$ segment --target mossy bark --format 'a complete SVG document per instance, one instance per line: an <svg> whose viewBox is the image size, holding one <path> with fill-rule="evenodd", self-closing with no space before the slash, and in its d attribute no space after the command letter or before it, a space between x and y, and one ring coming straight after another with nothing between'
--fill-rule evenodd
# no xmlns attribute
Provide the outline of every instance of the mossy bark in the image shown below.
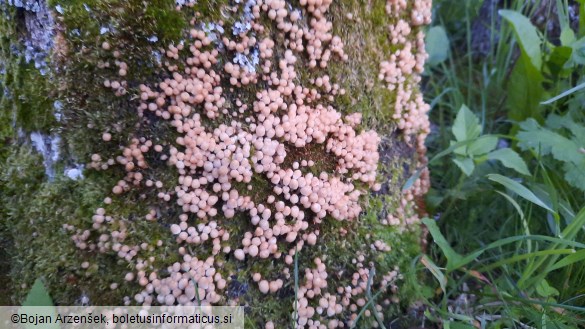
<svg viewBox="0 0 585 329"><path fill-rule="evenodd" d="M177 10L175 0L147 1L66 1L35 2L53 14L54 26L42 26L51 30L51 49L45 61L49 70L43 73L26 58L25 40L34 34L22 20L34 14L31 9L0 2L1 18L0 88L5 90L0 99L0 139L3 143L0 159L0 243L6 247L1 265L0 282L9 281L9 299L0 298L0 304L19 304L37 277L43 277L56 303L66 306L86 302L97 305L116 305L124 303L142 290L138 283L124 281L125 273L134 271L135 263L122 261L114 252L79 250L70 237L87 231L96 240L101 233L92 229L92 218L97 208L104 207L114 218L111 230L128 230L127 244L153 246L141 252L141 258L156 257L151 265L163 275L166 268L182 258L169 226L177 221L182 209L174 203L161 200L156 190L137 185L105 207L103 199L111 194L111 189L126 173L122 165L113 165L107 170L84 169L84 179L74 180L61 173L79 163L90 163L92 154L99 154L102 159L115 159L133 139L142 137L166 147L180 136L169 122L152 116L147 124L136 113L140 98L139 84L151 84L171 75L164 68L164 49L189 40L190 21L197 15L197 27L205 29L222 19L226 37L237 38L230 32L243 13L241 1L208 0ZM325 16L333 25L333 33L344 41L348 60L333 59L325 69L310 69L306 54L300 54L296 67L299 85L313 85L316 78L327 75L348 92L325 102L343 114L362 113L364 120L359 130L375 129L382 138L378 181L382 183L381 192L367 194L361 201L363 211L357 220L339 221L328 218L315 226L322 233L317 244L302 250L297 256L299 269L312 268L315 257L323 259L336 286L351 286L351 274L365 267L379 273L371 282L372 289L383 289L380 300L393 300L384 310L385 323L402 316L417 296L417 280L410 264L420 252L420 233L417 224L389 226L380 221L401 207L402 186L423 162L415 146L408 144L392 117L397 94L378 78L381 63L399 48L389 41L388 27L400 19L387 13L384 1L347 1L332 4ZM290 324L295 298L295 282L289 277L279 293L263 295L251 277L256 272L269 279L284 278L284 268L293 269L281 260L238 260L226 253L221 270L230 281L220 304L232 301L246 306L247 327L260 327L271 320L280 328ZM61 136L60 157L55 165L57 176L50 181L43 169L43 159L33 148L28 136L32 131ZM141 174L161 183L169 189L177 184L180 175L154 153L145 155L148 166ZM296 156L316 161L315 174L336 169L322 146L291 150L289 161ZM253 102L257 92L269 87L261 82L230 91L230 85L223 86L228 98ZM241 213L224 225L232 233L228 244L238 244L249 223L248 214ZM103 84L105 80L121 80L115 62L123 60L129 67L124 94L117 95ZM276 53L285 53L280 42L284 37L274 22L264 16L265 36L277 40ZM260 177L252 181L255 199L271 193L269 183ZM382 275L397 269L400 274L391 290L382 284ZM204 258L210 255L209 246L189 246L189 253ZM390 246L391 252L378 252L372 245L377 239ZM289 1L290 8L310 16L298 1ZM360 327L374 326L374 317L361 318ZM220 51L221 63L232 61L233 53ZM152 208L159 220L145 222L144 217ZM412 215L416 213L417 207L411 200L405 209ZM113 135L112 141L104 143L101 136L107 131ZM347 322L352 312L347 310L338 317ZM400 16L410 22L411 6ZM424 27L412 25L413 37ZM219 126L221 120L205 122L211 127ZM111 283L119 283L117 289L110 289Z"/></svg>

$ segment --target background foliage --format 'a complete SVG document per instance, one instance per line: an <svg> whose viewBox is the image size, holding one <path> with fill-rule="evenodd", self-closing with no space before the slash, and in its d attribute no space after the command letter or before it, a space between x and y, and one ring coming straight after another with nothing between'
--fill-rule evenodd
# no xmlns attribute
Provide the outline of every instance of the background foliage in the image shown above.
<svg viewBox="0 0 585 329"><path fill-rule="evenodd" d="M427 318L444 328L576 328L584 325L585 287L585 251L583 242L585 223L585 125L583 107L585 96L582 92L585 34L583 2L555 1L461 1L435 0L435 24L426 38L430 54L425 89L427 100L432 106L431 117L436 126L428 142L431 153L432 190L426 199L433 219L424 220L435 243L427 256L420 258L425 271L434 278L438 289L427 295Z"/></svg>

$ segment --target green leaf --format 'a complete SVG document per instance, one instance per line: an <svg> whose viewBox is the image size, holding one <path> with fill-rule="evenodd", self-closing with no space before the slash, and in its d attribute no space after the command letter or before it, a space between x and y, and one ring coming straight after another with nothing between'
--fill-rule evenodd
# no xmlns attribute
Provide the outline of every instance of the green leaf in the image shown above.
<svg viewBox="0 0 585 329"><path fill-rule="evenodd" d="M497 147L498 139L496 136L490 135L484 135L475 140L467 149L467 154L471 156L479 156L487 153L492 151Z"/></svg>
<svg viewBox="0 0 585 329"><path fill-rule="evenodd" d="M429 231L432 236L434 241L439 247L447 259L447 271L451 271L457 268L458 264L462 264L463 256L457 253L449 244L445 238L440 231L435 221L429 218L424 218L422 221Z"/></svg>
<svg viewBox="0 0 585 329"><path fill-rule="evenodd" d="M475 168L474 161L470 158L463 158L457 157L459 158L454 158L452 161L461 169L466 176L470 176L474 170Z"/></svg>
<svg viewBox="0 0 585 329"><path fill-rule="evenodd" d="M543 57L541 49L542 39L539 35L535 26L533 26L529 19L517 11L509 10L500 10L499 14L512 25L518 42L521 49L521 56L515 65L507 85L508 91L507 104L509 108L508 116L511 120L520 121L530 117L534 117L538 119L542 119L540 114L539 103L544 93L542 85L544 78L541 71Z"/></svg>
<svg viewBox="0 0 585 329"><path fill-rule="evenodd" d="M453 134L458 142L477 138L481 133L481 127L479 124L479 120L469 109L466 105L462 105L457 115L453 125L452 130Z"/></svg>
<svg viewBox="0 0 585 329"><path fill-rule="evenodd" d="M529 169L523 159L519 156L517 152L509 148L501 148L503 149L496 150L488 154L488 159L500 161L505 167L512 169L523 175L530 175Z"/></svg>
<svg viewBox="0 0 585 329"><path fill-rule="evenodd" d="M526 56L521 56L516 63L513 69L507 84L507 95L506 104L509 110L508 115L509 119L515 121L519 122L531 117L542 120L540 102L545 94L543 86L544 78L541 72L534 67Z"/></svg>
<svg viewBox="0 0 585 329"><path fill-rule="evenodd" d="M507 177L497 174L488 174L487 178L502 185L515 193L526 200L531 202L549 211L554 213L554 211L548 206L531 191L520 183L513 180Z"/></svg>
<svg viewBox="0 0 585 329"><path fill-rule="evenodd" d="M536 290L538 294L542 297L546 297L545 298L553 296L557 296L559 295L559 291L553 287L549 285L547 281L542 279L536 287Z"/></svg>
<svg viewBox="0 0 585 329"><path fill-rule="evenodd" d="M434 66L443 62L448 58L449 50L449 39L445 30L442 26L435 26L430 28L426 34L425 43L426 43L425 48L429 56L427 60L427 64Z"/></svg>
<svg viewBox="0 0 585 329"><path fill-rule="evenodd" d="M555 47L546 63L549 68L551 72L554 76L558 76L564 69L568 69L572 67L570 60L573 52L573 48L569 47L559 46L560 47Z"/></svg>
<svg viewBox="0 0 585 329"><path fill-rule="evenodd" d="M575 42L576 38L575 32L572 29L570 25L571 24L567 6L562 5L562 0L557 0L556 3L557 7L558 23L561 29L560 39L562 46L566 46L570 45Z"/></svg>
<svg viewBox="0 0 585 329"><path fill-rule="evenodd" d="M585 37L584 37L582 38L581 38L576 41L571 45L573 50L571 60L576 64L580 65L584 65L585 63Z"/></svg>
<svg viewBox="0 0 585 329"><path fill-rule="evenodd" d="M437 163L439 160L448 155L463 147L465 147L469 145L474 141L472 140L465 140L460 142L452 143L447 149L443 150L434 156L429 161L429 165Z"/></svg>
<svg viewBox="0 0 585 329"><path fill-rule="evenodd" d="M22 306L54 306L53 302L44 285L40 278L38 278L33 285L26 298Z"/></svg>
<svg viewBox="0 0 585 329"><path fill-rule="evenodd" d="M55 319L57 315L57 312L53 302L45 286L40 278L37 278L22 305L20 312L30 314L36 314L40 316L49 316ZM48 329L60 329L59 325L55 323L43 325L43 328ZM25 329L35 329L39 327L31 323L23 325Z"/></svg>
<svg viewBox="0 0 585 329"><path fill-rule="evenodd" d="M496 192L504 197L509 203L513 205L513 206L519 215L524 229L524 233L528 236L530 236L531 235L530 230L528 223L525 218L524 213L519 204L512 197L505 193L500 191L496 191ZM528 242L528 246L530 246L530 242ZM528 248L530 252L530 247Z"/></svg>
<svg viewBox="0 0 585 329"><path fill-rule="evenodd" d="M554 129L560 129L564 128L568 129L573 136L575 141L579 145L585 145L585 122L578 118L574 116L570 115L561 116L553 114L547 118L546 123L547 127Z"/></svg>
<svg viewBox="0 0 585 329"><path fill-rule="evenodd" d="M556 130L552 130L541 126L533 119L529 119L519 124L522 130L517 135L519 141L518 146L525 150L530 149L542 155L552 155L553 158L561 162L565 180L572 186L585 192L585 151L582 149L585 144L585 125L580 117L568 114L564 116L550 115L546 122L548 126Z"/></svg>
<svg viewBox="0 0 585 329"><path fill-rule="evenodd" d="M439 282L441 289L445 294L446 292L446 288L447 280L445 276L438 266L426 255L423 255L421 259L421 263L426 267L437 280Z"/></svg>
<svg viewBox="0 0 585 329"><path fill-rule="evenodd" d="M578 166L572 163L566 163L563 165L563 169L565 172L564 177L567 182L572 186L581 190L585 192L585 170L582 166Z"/></svg>
<svg viewBox="0 0 585 329"><path fill-rule="evenodd" d="M551 130L542 127L533 119L529 119L519 125L523 131L519 132L517 136L520 141L519 146L524 149L532 149L540 152L545 155L550 154L557 160L565 162L571 162L578 164L585 160L585 155L579 152L581 146L574 141L559 134Z"/></svg>
<svg viewBox="0 0 585 329"><path fill-rule="evenodd" d="M567 46L571 45L576 41L576 37L574 32L573 31L570 27L564 27L561 32L560 39L561 43L563 46Z"/></svg>
<svg viewBox="0 0 585 329"><path fill-rule="evenodd" d="M541 45L543 40L541 38L538 34L537 28L531 23L530 19L518 12L513 10L500 10L499 13L505 20L512 24L516 37L517 42L518 42L523 53L527 55L532 65L535 69L540 70L542 66L542 60Z"/></svg>

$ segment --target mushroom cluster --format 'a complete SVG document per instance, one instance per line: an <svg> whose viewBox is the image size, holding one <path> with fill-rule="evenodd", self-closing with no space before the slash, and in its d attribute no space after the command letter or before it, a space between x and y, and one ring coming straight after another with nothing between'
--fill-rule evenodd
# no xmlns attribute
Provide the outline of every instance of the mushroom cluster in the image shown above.
<svg viewBox="0 0 585 329"><path fill-rule="evenodd" d="M396 100L394 104L394 112L392 116L408 143L414 144L417 154L417 168L421 168L421 174L412 187L405 191L396 212L388 215L383 223L391 225L401 225L405 227L410 227L419 220L417 214L406 207L414 200L423 196L431 186L427 164L425 140L430 131L430 124L427 114L430 108L424 101L418 86L420 82L420 75L424 69L424 63L428 56L425 51L424 32L418 31L413 37L414 27L424 24L429 24L431 20L431 0L414 1L409 20L403 16L408 7L405 0L388 0L386 7L387 14L395 18L397 22L389 27L389 38L392 44L398 48L387 61L383 61L380 66L379 79L387 84L388 89L396 92Z"/></svg>
<svg viewBox="0 0 585 329"><path fill-rule="evenodd" d="M214 264L214 258L210 257L204 260L185 253L182 262L176 262L167 268L169 275L164 278L159 278L156 271L148 274L143 270L139 270L136 277L140 285L146 288L140 293L135 295L134 298L138 303L145 305L151 305L155 302L161 305L193 305L200 302L200 305L210 305L218 303L222 296L220 292L226 288L227 282L220 273L216 271ZM127 276L133 280L133 275Z"/></svg>
<svg viewBox="0 0 585 329"><path fill-rule="evenodd" d="M299 328L326 329L352 327L360 311L368 302L366 294L369 281L371 285L370 276L375 274L370 270L365 268L363 263L365 259L364 254L359 254L357 258L352 261L359 269L351 275L351 284L346 286L336 286L332 293L325 291L328 286L328 275L325 264L320 258L313 259L316 268L305 269L304 284L299 287L293 315ZM375 315L368 309L363 313L366 318L374 316L383 320L383 307L400 301L393 295L398 289L396 283L401 277L396 267L395 269L383 275L381 280L376 288L383 291L388 291L392 297L382 300L380 304L374 304L376 311ZM347 322L338 320L337 316L344 312L348 312ZM264 328L270 328L270 322Z"/></svg>
<svg viewBox="0 0 585 329"><path fill-rule="evenodd" d="M336 98L346 92L326 68L332 59L348 61L341 38L333 34L333 26L328 13L332 0L301 0L297 9L284 0L250 0L237 3L225 12L244 13L242 18L231 26L233 37L227 33L219 38L196 13L184 41L167 47L161 69L164 73L159 81L142 82L134 92L138 102L137 113L142 125L166 121L176 133L172 140L161 142L142 137L133 138L115 159L103 161L99 154L93 154L91 168L104 169L117 163L125 169L126 175L111 190L116 196L139 186L153 190L159 198L172 204L179 213L176 222L167 223L181 259L161 269L155 266L155 257L141 255L162 246L164 242L129 244L127 230L128 220L106 215L106 209L113 202L109 196L92 217L93 229L100 233L96 241L91 241L91 232L68 227L78 248L115 253L134 267L123 279L140 285L144 289L133 297L137 303L147 305L210 305L234 303L225 294L234 272L224 266L227 258L239 265L260 261L283 262L284 271L271 275L253 272L250 279L261 294L276 294L290 284L290 272L296 255L302 250L319 244L325 222L332 221L341 226L333 232L345 237L349 230L345 225L356 221L362 211L361 198L371 190L379 190L381 186L377 180L380 137L375 131L363 129L361 113L342 113L336 106ZM388 0L387 13L398 19L396 25L389 27L389 37L398 50L382 63L379 77L396 96L393 117L409 143L414 135L420 164L426 164L424 140L429 131L427 108L416 86L426 58L422 32L413 33L412 27L428 21L430 13L427 1L415 1L411 22L405 21L406 1ZM367 282L373 274L365 266L366 256L359 253L353 264L358 269L350 278L351 285L335 287L327 271L327 254L314 259L314 267L306 268L297 296L295 314L298 327L319 328L344 328L353 321L366 302ZM107 80L102 84L122 97L129 87L124 78L132 68L120 58L120 52L105 42L101 51L112 52L116 71L122 81ZM149 174L149 158L164 161L177 173L178 180L170 186ZM405 212L407 203L428 190L428 172L424 170L422 176L404 196L399 211ZM368 253L388 253L392 248L383 240L375 240L368 235ZM378 286L396 293L394 282L401 277L397 269L384 275ZM155 208L147 208L144 219L148 221L164 220ZM112 144L113 134L106 128L101 136L104 142ZM309 78L302 76L301 66L318 73ZM390 215L383 223L393 225L404 222ZM209 254L201 255L192 251L203 245ZM182 1L177 7L194 6L194 1ZM239 230L231 230L234 221L239 221ZM269 321L265 328L272 328L276 325ZM225 23L219 22L223 34ZM387 298L383 303L397 302ZM374 305L380 312L383 305Z"/></svg>

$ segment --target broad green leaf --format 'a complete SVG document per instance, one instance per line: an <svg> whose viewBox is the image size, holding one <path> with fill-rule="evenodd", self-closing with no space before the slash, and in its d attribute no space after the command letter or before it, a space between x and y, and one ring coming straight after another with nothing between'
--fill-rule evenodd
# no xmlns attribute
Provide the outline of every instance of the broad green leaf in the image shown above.
<svg viewBox="0 0 585 329"><path fill-rule="evenodd" d="M449 244L441 232L435 221L429 218L424 218L422 221L425 225L429 231L432 236L434 241L439 247L447 259L447 271L451 271L457 268L456 265L462 263L463 256L457 253Z"/></svg>
<svg viewBox="0 0 585 329"><path fill-rule="evenodd" d="M463 147L459 147L453 150L453 153L456 155L463 157L467 157L467 146ZM456 143L455 141L451 140L450 142L450 146L455 145ZM469 145L470 145L476 140L469 140Z"/></svg>
<svg viewBox="0 0 585 329"><path fill-rule="evenodd" d="M571 45L573 49L571 60L576 64L580 65L584 65L585 63L585 37L582 37L576 41Z"/></svg>
<svg viewBox="0 0 585 329"><path fill-rule="evenodd" d="M448 58L449 50L449 39L445 30L442 26L435 26L430 28L426 34L425 41L425 48L429 56L426 63L432 66L439 64L443 62Z"/></svg>
<svg viewBox="0 0 585 329"><path fill-rule="evenodd" d="M564 46L568 46L573 44L576 40L576 38L575 34L571 28L567 26L562 29L560 37L561 44Z"/></svg>
<svg viewBox="0 0 585 329"><path fill-rule="evenodd" d="M481 133L481 127L479 124L479 119L471 112L467 106L462 105L457 115L453 125L452 130L453 134L458 142L474 139L478 137Z"/></svg>
<svg viewBox="0 0 585 329"><path fill-rule="evenodd" d="M527 55L532 65L535 69L540 70L542 66L542 57L541 48L542 40L538 33L537 28L531 23L530 19L518 12L513 10L500 10L499 13L505 20L512 24L516 37L517 41L519 44L523 53Z"/></svg>
<svg viewBox="0 0 585 329"><path fill-rule="evenodd" d="M538 294L542 297L546 297L545 298L553 296L557 296L559 295L559 291L553 287L549 285L547 281L542 279L536 287L536 290Z"/></svg>
<svg viewBox="0 0 585 329"><path fill-rule="evenodd" d="M463 172L466 176L470 176L473 172L475 168L474 162L472 159L468 158L456 158L452 160Z"/></svg>
<svg viewBox="0 0 585 329"><path fill-rule="evenodd" d="M519 122L532 117L539 120L543 119L540 113L541 109L540 102L546 94L543 86L544 78L541 72L534 67L526 56L521 56L516 63L513 69L509 79L506 85L507 89L507 95L506 104L508 108L508 116L510 120Z"/></svg>
<svg viewBox="0 0 585 329"><path fill-rule="evenodd" d="M548 127L541 127L535 120L529 119L519 124L522 130L517 135L519 141L518 145L523 149L530 149L543 155L551 155L554 159L562 162L562 168L565 180L572 186L585 192L585 151L582 146L585 145L585 127L581 118L577 115L568 115L562 116L554 115L550 115L546 122ZM549 127L554 128L554 130L547 128Z"/></svg>
<svg viewBox="0 0 585 329"><path fill-rule="evenodd" d="M555 212L541 200L531 191L520 183L509 178L498 174L488 174L487 178L502 185L526 200L531 202L551 212Z"/></svg>
<svg viewBox="0 0 585 329"><path fill-rule="evenodd" d="M549 68L551 72L554 76L558 76L563 70L571 68L572 65L570 61L573 52L573 48L569 47L560 46L554 48L549 58L546 63Z"/></svg>
<svg viewBox="0 0 585 329"><path fill-rule="evenodd" d="M44 285L41 279L39 277L33 285L24 302L22 306L54 306L53 302Z"/></svg>
<svg viewBox="0 0 585 329"><path fill-rule="evenodd" d="M563 165L563 169L565 172L564 178L570 185L579 189L585 192L585 172L582 166L580 167L572 163L566 163Z"/></svg>
<svg viewBox="0 0 585 329"><path fill-rule="evenodd" d="M22 305L21 312L30 314L33 313L42 316L50 316L54 319L57 316L53 301L48 292L41 279L37 278ZM47 324L42 327L45 329L60 329L59 325L55 323ZM24 329L35 329L39 327L32 324L25 324Z"/></svg>
<svg viewBox="0 0 585 329"><path fill-rule="evenodd" d="M517 136L520 141L519 146L524 149L532 149L540 152L545 155L550 154L557 160L565 162L571 162L578 164L585 160L585 155L579 152L581 146L572 140L561 135L554 131L541 127L534 119L529 119L526 121L521 123L520 127L523 131L519 132Z"/></svg>
<svg viewBox="0 0 585 329"><path fill-rule="evenodd" d="M523 159L513 150L509 148L502 148L489 153L487 159L500 161L505 167L512 169L523 175L530 175L529 169Z"/></svg>
<svg viewBox="0 0 585 329"><path fill-rule="evenodd" d="M552 129L559 129L564 128L568 129L573 136L575 141L579 145L585 145L585 120L579 118L573 115L569 115L561 116L553 114L548 116L546 122L546 126Z"/></svg>
<svg viewBox="0 0 585 329"><path fill-rule="evenodd" d="M471 156L479 156L487 153L492 151L497 147L498 139L496 136L490 135L484 135L475 140L467 149L467 154Z"/></svg>

